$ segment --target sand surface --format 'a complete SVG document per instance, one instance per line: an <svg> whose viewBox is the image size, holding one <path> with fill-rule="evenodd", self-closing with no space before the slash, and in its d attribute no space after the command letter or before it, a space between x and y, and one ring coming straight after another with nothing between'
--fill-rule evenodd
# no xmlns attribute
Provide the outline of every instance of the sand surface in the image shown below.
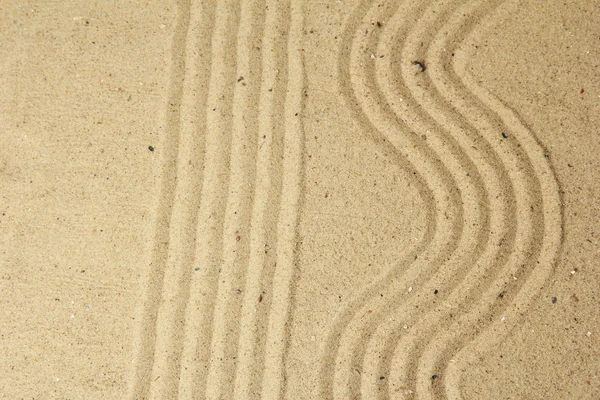
<svg viewBox="0 0 600 400"><path fill-rule="evenodd" d="M431 1L305 0L72 1L0 2L0 399L599 399L600 391L600 4L594 1L464 0Z"/></svg>

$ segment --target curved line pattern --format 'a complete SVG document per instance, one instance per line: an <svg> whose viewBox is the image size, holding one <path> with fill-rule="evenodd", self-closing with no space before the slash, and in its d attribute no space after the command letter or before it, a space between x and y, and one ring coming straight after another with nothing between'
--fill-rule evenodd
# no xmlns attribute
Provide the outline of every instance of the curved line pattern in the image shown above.
<svg viewBox="0 0 600 400"><path fill-rule="evenodd" d="M366 315L364 308L373 293L378 293L387 286L388 282L400 273L405 265L418 258L433 241L436 232L441 231L435 229L440 219L439 215L449 208L450 195L436 193L431 189L438 185L443 188L452 187L448 179L444 179L440 185L437 181L432 184L425 181L409 160L404 158L402 151L417 146L425 155L425 163L421 162L419 166L424 170L437 168L434 159L418 141L417 137L409 137L398 145L400 137L395 134L390 134L375 127L368 116L364 113L350 83L350 72L348 67L350 55L352 27L355 23L349 23L343 34L341 46L339 66L340 81L346 104L353 112L372 140L380 144L387 153L391 154L398 163L409 171L418 184L421 195L427 202L430 222L420 243L403 258L398 267L385 274L367 290L363 291L336 319L332 330L328 335L323 352L321 370L321 397L331 399L334 395L334 384L337 355L342 333L357 314ZM460 235L460 227L453 226L446 221L441 221L454 238ZM357 12L350 20L357 20ZM438 243L443 239L438 237ZM444 178L443 173L438 175ZM429 174L435 177L437 174ZM451 194L451 190L446 191ZM456 218L451 221L456 222Z"/></svg>
<svg viewBox="0 0 600 400"><path fill-rule="evenodd" d="M418 282L426 294L415 300L399 295L376 302L379 291L401 288L416 279L410 270L399 280L400 268L393 269L371 288L362 295L338 316L326 343L322 367L322 394L324 398L393 397L417 393L423 397L459 397L459 373L452 374L452 379L432 381L428 378L437 370L443 379L453 349L462 348L461 354L467 352L469 334L477 335L512 299L522 299L516 304L527 305L534 295L523 295L523 288L543 283L553 265L561 240L561 213L557 182L539 144L533 135L510 110L470 80L457 74L445 76L445 69L454 54L449 38L464 42L458 35L470 33L490 7L461 7L453 0L422 9L408 5L390 7L361 3L349 20L343 33L339 63L339 79L348 104L358 119L398 149L398 121L407 122L417 131L422 132L445 165L473 173L474 187L465 186L465 176L451 180L460 190L465 207L470 204L480 208L478 226L470 231L469 221L461 215L464 228L449 247L445 258L437 258L423 267L431 277ZM433 288L442 288L436 299L445 303L435 307L421 320L414 310L431 302ZM428 259L428 250L434 250L440 224L418 250ZM410 60L425 60L428 72L420 74L411 69ZM384 24L384 40L379 41L378 29L367 40L369 23L374 26ZM369 305L374 305L374 317L365 315L363 309ZM502 131L510 131L510 141L499 139ZM336 372L341 369L349 381L338 380ZM369 52L373 53L376 62L364 61ZM471 253L460 249L466 244L474 247ZM399 328L403 323L412 326L406 333ZM448 25L440 24L447 16L452 18ZM431 180L425 167L423 181ZM497 296L502 291L505 300L499 303ZM388 43L397 43L397 47L387 50ZM393 73L396 65L401 65L400 73ZM433 344L444 343L439 352ZM355 340L345 339L356 332ZM383 122L396 127L392 131ZM395 350L394 358L386 356ZM398 93L404 98L400 105ZM358 73L352 74L357 63Z"/></svg>
<svg viewBox="0 0 600 400"><path fill-rule="evenodd" d="M537 260L532 260L530 267L523 270L516 287L513 303L501 309L512 328L517 325L519 309L527 308L539 294L542 287L551 274L562 249L563 235L563 213L560 186L551 164L544 155L545 151L533 132L525 126L515 112L477 84L473 78L466 72L466 57L462 57L460 66L448 60L447 64L452 64L451 77L456 86L462 85L463 92L471 92L482 107L491 113L496 110L500 121L512 129L513 133L521 143L538 181L540 194L539 203L530 204L530 206L540 210L542 223L541 242ZM485 328L485 332L480 334L476 340L462 343L449 348L457 347L459 349L453 354L462 354L461 363L476 354L472 349L469 355L469 348L478 345L479 354L492 348L507 336L510 329L499 329L499 312L494 315L493 324ZM515 9L517 2L512 3L503 1L486 8L482 7L480 21L485 19L489 28L494 22L493 17L498 18L497 10L506 5ZM455 373L454 378L445 380L444 395L448 398L460 398L460 367L457 366L458 377ZM445 357L438 357L437 364L445 375L452 354L450 353ZM462 30L466 35L456 39L455 43L462 43L473 30L473 26ZM477 2L472 2L467 6L474 6ZM498 286L498 281L491 287ZM504 278L510 280L510 275ZM458 11L456 15L460 18Z"/></svg>
<svg viewBox="0 0 600 400"><path fill-rule="evenodd" d="M336 361L341 334L356 314L364 308L372 293L376 293L386 286L386 282L394 278L405 265L416 259L433 241L435 234L439 216L448 207L439 194L435 194L430 186L411 162L403 157L402 148L394 145L394 141L389 139L373 125L361 107L350 83L350 72L347 66L349 64L352 27L357 19L355 12L343 33L340 52L340 59L338 63L340 80L342 87L341 93L346 103L372 140L379 144L387 154L391 155L400 166L410 172L409 177L414 180L421 196L427 204L428 218L429 223L420 242L403 257L396 268L386 274L367 290L358 295L342 313L336 317L332 329L326 339L321 359L320 374L320 397L327 399L333 398L333 384L336 367ZM446 179L442 184L442 188L449 186ZM455 237L458 233L456 229L452 229ZM418 139L412 138L413 144Z"/></svg>
<svg viewBox="0 0 600 400"><path fill-rule="evenodd" d="M535 187L535 183L527 179L531 169L527 164L514 157L510 159L511 154L518 155L514 150L505 154L499 146L501 142L500 135L501 130L499 125L480 123L485 117L474 113L467 107L457 111L469 118L469 123L500 156L502 164L496 164L509 172L510 179L507 183L511 189L515 188L516 209L507 209L506 225L516 227L515 232L511 237L512 243L517 242L511 253L502 251L493 255L487 260L483 260L457 280L453 280L453 286L447 289L451 292L446 300L448 306L444 309L434 310L414 328L421 331L411 337L404 337L400 342L401 347L397 350L400 360L396 362L398 369L409 370L408 386L413 388L417 381L424 387L431 388L430 377L436 372L428 373L418 370L419 358L415 354L428 348L426 339L431 332L439 331L444 332L451 323L443 316L451 314L455 317L463 310L468 310L481 292L482 283L489 281L504 266L513 264L519 259L527 256L533 250L528 246L535 242L534 238L539 237L534 229L530 235L526 221L536 219L520 211L517 219L515 214L530 202L528 192L519 189ZM420 22L412 31L413 43L418 39L427 53L430 81L426 84L432 97L430 104L432 114L440 114L446 110L451 113L461 99L462 93L453 98L445 98L438 93L439 86L448 87L438 83L441 78L436 79L437 70L444 70L436 62L428 43L434 36L425 34L425 32L438 32L439 28L434 30L436 21L443 21L449 11L454 9L455 4L446 5L439 3L446 8L431 7L421 16L414 19ZM525 184L515 186L510 182L518 182L520 178ZM490 298L495 301L501 288ZM455 332L462 332L462 327L456 327ZM498 213L498 209L494 208L493 216ZM439 108L434 107L441 102Z"/></svg>
<svg viewBox="0 0 600 400"><path fill-rule="evenodd" d="M465 236L456 238L447 246L446 253L440 251L434 247L429 249L423 258L426 262L428 258L434 258L433 262L425 263L423 267L416 262L405 276L405 280L400 281L396 278L401 270L397 269L383 278L384 284L381 285L381 291L387 291L382 302L387 302L384 307L389 308L390 303L389 298L392 298L391 303L397 303L403 300L397 294L401 288L406 288L411 281L418 282L426 281L428 276L438 269L444 262L457 263L456 259L461 257L462 254L470 252L469 247L475 252L481 252L483 246L474 244L478 242L481 243L486 243L486 230L483 230L483 234L475 232L471 229ZM332 336L343 336L342 333L353 332L357 330L361 332L358 343L350 344L350 358L350 362L346 361L346 370L352 372L357 369L360 373L360 361L362 357L359 352L358 358L352 349L360 346L361 342L366 340L373 332L373 320L380 320L385 317L382 312L378 312L373 318L369 318L365 323L360 321L368 319L352 309L359 309L361 306L351 305L350 309L343 312L347 315L354 311L354 315L358 315L354 322L363 325L359 328L353 327L348 321L345 328L341 329L337 326ZM461 151L454 140L450 137L445 137L446 142L442 144L434 143L433 146L437 146L438 157L434 156L432 159L436 160L440 157L445 158L447 163L455 167L451 173L458 174L457 170L464 169L462 165L456 161L461 159ZM471 209L477 210L477 205L487 203L481 198L485 198L485 192L482 188L481 181L478 171L473 168L472 165L467 165L467 173L473 175L476 182L471 188L469 184L462 184L460 190L465 193L471 193L470 199L475 201L470 204L465 200L466 205L471 205ZM337 392L329 387L326 379L323 383L323 393L325 397L332 395L346 397L346 395L359 396L356 384L351 381L347 382L342 381L337 383ZM399 117L391 112L388 107L384 107L383 116L379 115L368 115L368 118L375 120L382 131L386 130L385 123L391 123L397 126L405 123ZM358 9L350 23L348 23L343 40L341 56L343 57L350 52L344 52L344 46L352 48L352 44L347 44L352 36L348 34L353 25L360 25L356 21L360 21L360 15L365 13L366 3L364 3ZM485 212L481 210L475 212L470 217L458 219L468 226L470 221L474 225L486 224ZM340 62L340 79L343 86L344 82L344 75L349 76L349 72L344 73L344 67L351 64L342 59ZM375 104L370 104L362 109L370 111L376 110L376 103L377 104L386 104L382 101L375 101ZM378 300L380 291L375 291L370 287L367 293L375 293L374 297ZM426 124L423 128L422 125L417 127L426 132L430 132ZM398 140L393 132L390 132L388 137ZM369 95L373 95L372 91L362 89ZM362 32L367 30L356 28L356 32ZM330 338L329 345L336 345ZM408 147L412 153L414 144ZM439 246L439 230L436 242ZM406 157L410 158L412 154L407 152ZM327 371L323 371L323 375L327 378ZM349 388L348 393L344 392L345 387ZM336 340L339 344L344 338ZM331 356L326 354L324 358L326 359ZM460 201L457 206L463 206ZM348 102L352 105L352 99ZM435 173L429 176L431 177L435 176ZM455 251L458 245L459 251ZM343 360L338 364L344 364ZM346 320L351 319L346 316ZM340 347L344 346L343 342ZM467 218L472 218L471 221ZM330 352L335 355L335 352Z"/></svg>
<svg viewBox="0 0 600 400"><path fill-rule="evenodd" d="M451 282L458 276L464 275L470 264L481 263L491 260L495 257L489 243L497 244L503 241L510 242L509 232L506 232L505 225L502 220L489 213L486 207L484 223L478 225L478 240L474 246L474 251L468 253L459 249L455 254L455 259L445 265L423 288L430 296L416 300L419 304L413 307L420 307L422 303L431 301L435 289L440 287L442 295L437 297L441 300L448 291L444 286L445 282ZM441 135L439 142L455 140L463 151L460 161L468 165L472 158L477 164L477 168L485 177L486 185L480 189L484 196L480 203L487 203L487 192L495 192L489 189L490 184L503 181L502 177L505 173L502 168L496 168L499 164L492 151L478 139L476 133L463 123L462 126L450 119L439 121L440 129L446 135ZM402 320L380 324L369 343L371 360L362 359L365 367L377 365L377 359L385 359L387 352L385 348L387 332L401 332ZM378 384L380 376L387 376L378 372L375 367L371 371L367 369L363 375L363 391L378 393ZM426 103L420 101L418 93L409 99L417 102L417 116L411 118L415 121L431 119L440 120L443 114L428 112ZM495 209L507 208L503 202L502 196L497 196L490 200L490 205ZM395 91L401 90L412 94L424 78L417 80L411 89L410 84L398 88L394 87ZM405 317L409 313L408 304L404 304L402 308L398 308L394 311L397 318ZM377 56L384 57L391 54L384 49L378 49ZM386 94L388 103L393 103L393 99L388 90ZM467 205L469 193L466 193L463 200ZM410 114L410 109L405 109L401 115ZM401 13L403 20L407 19L405 12ZM381 19L386 18L386 14L376 17ZM435 136L430 134L431 141L436 140ZM494 190L499 194L503 190ZM412 316L413 321L418 316Z"/></svg>
<svg viewBox="0 0 600 400"><path fill-rule="evenodd" d="M452 273L457 274L457 269L480 256L487 248L487 244L492 238L488 235L490 222L495 222L489 219L487 189L481 182L480 174L487 172L481 162L476 169L468 158L470 149L468 138L463 138L459 130L449 131L443 126L436 126L435 122L411 96L405 99L406 108L403 113L396 113L408 119L412 125L426 135L428 143L437 150L443 160L455 171L460 171L459 165L466 166L466 174L474 177L476 193L462 190L465 209L475 212L480 205L480 220L464 220L465 228L470 230L471 237L464 236L452 256L445 260L440 260L441 268L437 266L438 262L431 263L437 268L434 277L441 282L433 283L434 278L417 284L420 293L401 305L393 299L387 304L395 318L379 318L368 331L367 346L357 346L355 352L358 365L364 365L362 372L362 391L368 393L379 393L380 377L388 376L377 371L377 359L385 358L386 352L381 350L385 343L385 338L389 336L389 332L401 332L400 328L406 315L413 313L412 319L418 318L417 310L422 304L430 301L435 287L440 288L445 279L439 277ZM373 8L377 15L366 15L365 20L387 20L386 15L393 10L379 14L381 7ZM389 53L378 48L376 52L376 61L382 61L381 57L389 57ZM369 48L374 48L378 38L378 34L373 34ZM456 147L455 158L444 156L453 149L447 143ZM411 94L410 88L394 88L396 93L402 91ZM464 186L464 174L457 174L457 181ZM384 93L389 96L386 100L394 112L394 98L390 102L389 93ZM431 290L424 290L430 294L425 297L421 295L425 286L432 286ZM372 64L372 70L367 70L365 75L372 76L376 66ZM385 92L377 80L374 85L378 91ZM429 124L432 128L421 127L423 123ZM410 107L416 102L418 107ZM490 180L488 172L486 181ZM480 229L472 229L475 225Z"/></svg>
<svg viewBox="0 0 600 400"><path fill-rule="evenodd" d="M493 149L461 115L455 113L451 105L440 104L437 98L427 88L428 74L415 76L406 60L415 59L426 59L420 52L420 48L427 36L424 31L417 35L418 40L409 41L414 32L406 25L406 20L420 20L413 10L402 9L388 16L386 30L393 32L379 42L378 54L388 57L387 66L388 76L394 77L393 64L402 64L404 73L395 86L387 81L394 82L381 71L386 71L385 59L380 63L383 68L376 68L374 72L379 78L380 86L386 94L388 102L393 102L393 93L390 89L407 91L427 114L426 118L433 118L448 131L448 135L455 138L462 146L466 158L463 162L473 162L485 178L485 192L489 199L488 224L477 227L481 233L489 230L489 235L481 250L462 259L461 263L454 268L444 268L422 288L428 295L418 304L426 307L433 302L440 314L448 318L453 318L448 311L450 302L448 297L453 285L469 276L472 270L488 265L501 265L514 246L515 238L509 227L515 223L510 212L514 202L514 192L505 168ZM372 391L376 389L374 376L389 376L389 354L393 353L394 343L402 338L404 352L408 353L416 350L414 338L419 336L425 322L438 324L441 317L415 321L415 317L409 318L405 308L399 308L395 311L398 318L405 318L404 323L410 330L401 330L401 321L391 324L384 324L371 342L371 358L364 361L365 365L376 365L371 374L363 376L363 387L366 392L370 385ZM396 374L405 374L416 369L415 358L410 358L401 365L402 371ZM404 62L392 62L395 54L403 55ZM385 47L389 43L397 43L398 50ZM386 379L382 385L389 385L390 379ZM438 295L432 295L437 290Z"/></svg>
<svg viewBox="0 0 600 400"><path fill-rule="evenodd" d="M541 168L536 168L527 152L528 148L532 150L533 156L543 160L541 147L531 144L527 146L520 144L532 137L531 133L507 123L495 116L492 109L483 107L475 101L470 103L462 100L469 97L469 91L459 87L453 92L447 89L453 88L453 81L445 82L443 75L443 62L436 63L436 58L432 56L431 79L439 91L456 107L476 123L487 118L490 122L477 127L482 134L489 132L493 138L494 126L510 133L511 139L506 146L499 148L499 152L505 151L507 157L512 153L517 159L504 161L508 168L512 168L511 177L517 190L517 241L519 245L509 261L502 270L490 269L489 272L480 271L474 282L470 279L467 285L456 286L456 302L465 295L461 293L460 287L474 287L467 307L461 308L468 311L468 316L460 319L460 328L452 329L438 324L438 335L427 347L426 340L423 348L429 349L422 358L420 365L422 376L430 376L438 371L432 366L427 370L428 358L435 359L433 347L434 343L446 351L450 351L455 345L445 344L444 338L455 336L464 343L470 335L475 335L478 330L476 325L486 325L479 320L500 319L498 314L506 303L519 293L523 293L521 286L529 281L529 277L533 274L533 281L539 281L539 276L544 272L536 265L542 261L551 266L553 258L542 252L542 243L549 238L560 236L560 226L545 226L545 221L553 221L560 212L543 215L544 211L540 204L550 204L551 209L561 201L546 201L544 193L558 193L556 189L548 192L542 189L539 179L547 176ZM459 9L454 15L475 24L477 13ZM417 393L425 398L431 386L427 380L420 380ZM442 43L437 48L437 54L447 54L448 61L454 51ZM553 253L560 248L559 239L550 246L546 245L546 249ZM505 291L504 302L497 302L497 294ZM447 28L440 31L439 37L446 38ZM478 12L484 13L490 10L482 6ZM473 330L465 329L470 324L476 326ZM472 111L481 108L480 116ZM432 393L441 395L443 391L439 390ZM552 185L544 184L545 188L550 189ZM471 303L478 299L477 307ZM510 278L518 275L517 281ZM439 69L441 75L434 76ZM432 30L431 26L422 29ZM449 52L443 53L444 47ZM449 10L456 8L450 5ZM440 15L440 9L435 13ZM430 54L436 53L430 49Z"/></svg>

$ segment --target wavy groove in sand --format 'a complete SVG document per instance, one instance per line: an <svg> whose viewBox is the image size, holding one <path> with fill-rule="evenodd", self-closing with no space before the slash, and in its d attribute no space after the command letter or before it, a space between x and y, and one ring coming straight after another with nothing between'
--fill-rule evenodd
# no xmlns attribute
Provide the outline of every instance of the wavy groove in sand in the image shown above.
<svg viewBox="0 0 600 400"><path fill-rule="evenodd" d="M552 175L547 173L548 163L532 163L532 159L543 160L543 151L528 130L513 121L505 119L506 109L499 107L486 107L475 99L471 102L463 100L471 97L468 89L459 86L456 79L445 79L444 74L444 63L438 61L439 55L446 55L447 64L451 63L451 55L455 49L442 45L447 33L455 31L460 34L470 31L451 21L448 25L435 28L425 22L429 19L423 17L419 23L424 31L439 32L440 43L431 45L427 55L431 65L430 72L432 83L450 107L454 107L469 119L476 128L496 149L508 171L516 193L515 226L517 244L509 258L493 267L476 269L462 281L457 282L448 300L452 306L445 310L460 316L455 325L438 323L443 313L433 311L424 320L430 320L430 326L423 329L426 333L414 340L422 345L411 348L423 348L418 368L413 369L412 382L416 382L417 393L424 398L431 394L441 398L447 395L442 388L432 384L427 378L434 374L441 374L441 382L445 377L444 368L440 364L448 363L453 348L467 342L469 337L474 336L487 324L479 320L496 319L500 322L499 313L506 308L505 304L524 293L522 286L543 282L547 274L545 269L553 264L553 258L560 247L560 224L555 224L560 218L558 191ZM460 9L454 15L454 19L470 20L472 29L478 19L478 14L471 9ZM444 20L443 14L456 8L452 3L444 9L434 9L434 13ZM499 137L498 131L511 132L511 139L508 143ZM404 365L412 357L405 353L395 365ZM414 36L423 42L423 31L415 29ZM477 12L484 14L490 11L485 3ZM498 302L497 294L501 292L505 295L503 302ZM520 308L526 308L526 303L519 303ZM438 334L429 342L432 333ZM434 344L443 350L434 350ZM445 359L439 355L449 353ZM404 349L400 348L398 354L402 354ZM520 277L515 282L513 276Z"/></svg>
<svg viewBox="0 0 600 400"><path fill-rule="evenodd" d="M428 378L437 372L428 373L419 368L419 355L427 346L426 338L434 331L443 329L454 322L446 316L454 318L463 310L470 308L472 303L479 297L486 284L503 268L513 264L517 258L524 257L529 250L527 245L539 234L529 228L527 222L532 218L521 211L518 217L522 218L517 230L517 214L531 199L520 187L534 185L520 171L531 172L530 168L519 159L511 158L510 151L503 154L499 144L497 126L479 122L486 116L476 115L467 108L458 108L456 102L459 97L445 100L436 90L439 78L436 72L440 69L431 53L428 43L434 35L424 35L425 31L430 32L439 32L431 24L444 19L448 8L438 7L431 7L419 15L417 24L408 34L407 43L413 43L413 49L408 45L404 50L410 52L422 47L424 53L419 55L428 60L429 75L424 77L424 83L431 100L423 105L442 124L449 125L454 120L464 124L463 128L482 136L482 142L475 146L486 149L492 160L491 166L499 171L498 182L505 183L504 188L500 185L489 191L497 198L497 193L507 192L511 195L507 207L492 207L491 220L498 222L490 227L495 231L502 229L507 233L493 244L472 267L466 266L460 274L445 280L451 284L441 289L449 295L444 298L444 306L431 311L402 337L388 342L386 349L391 352L398 341L397 359L391 372L388 366L391 360L384 361L382 369L394 377L404 377L396 382L389 381L391 385L404 383L410 390L414 390L417 381L423 386L431 387L431 382ZM409 80L409 76L405 72L404 79ZM460 328L455 328L457 332L463 333ZM506 244L503 250L501 243ZM452 119L453 113L458 115ZM423 45L416 45L417 41ZM514 167L521 166L520 170Z"/></svg>
<svg viewBox="0 0 600 400"><path fill-rule="evenodd" d="M448 155L430 146L419 136L415 135L403 119L392 112L388 104L381 100L368 76L363 79L359 73L350 74L350 69L358 64L359 69L371 59L367 51L351 60L351 53L369 46L353 44L353 37L363 35L375 22L362 26L362 17L368 10L368 3L362 3L346 26L342 40L339 63L342 92L348 95L347 103L353 110L356 117L366 126L377 141L385 145L391 143L392 151L402 163L404 157L420 172L425 185L432 195L425 197L431 199L429 212L436 225L430 226L423 242L403 264L407 264L415 260L400 281L404 265L400 265L387 273L374 285L366 290L338 316L324 349L322 359L322 394L325 398L359 396L360 389L352 375L355 371L361 373L360 357L354 350L370 336L374 320L383 318L387 305L407 300L406 289L422 281L455 253L457 247L476 239L472 232L464 233L465 221L478 222L482 218L475 203L471 209L476 210L465 217L460 196L461 191L477 191L476 186L469 183L460 187L456 184L456 171L451 171L440 161L440 157L459 170L463 168L454 157L461 151L451 142ZM414 129L425 131L432 126L427 121ZM341 379L340 371L351 377L347 382ZM369 96L376 98L370 101ZM476 176L476 171L470 171ZM373 309L371 314L366 312Z"/></svg>
<svg viewBox="0 0 600 400"><path fill-rule="evenodd" d="M518 130L520 124L502 123L510 112L496 103L483 102L480 90L445 91L449 85L442 76L443 63L436 63L435 57L425 44L440 30L439 23L454 8L441 4L424 11L400 6L401 11L377 7L372 14L363 2L347 25L342 46L340 80L350 79L351 74L342 72L347 62L343 62L353 48L348 29L354 29L357 42L373 21L390 22L392 34L375 49L373 45L379 35L374 33L371 42L355 46L367 53L372 52L378 67L365 71L363 81L373 81L374 74L380 84L366 84L355 78L356 90L373 99L381 90L386 94L362 109L372 119L376 118L377 103L390 105L394 116L407 118L415 129L425 133L429 141L432 129L423 128L424 121L432 120L441 132L440 141L432 144L445 164L452 166L452 159L445 156L444 141L456 142L460 162L485 176L485 185L478 188L492 206L483 208L483 223L478 228L480 233L491 228L491 235L476 236L475 252L461 254L459 245L454 247L452 254L456 259L447 263L444 269L437 269L434 276L418 285L425 290L420 300L408 301L401 305L399 296L386 303L380 302L374 318L366 318L358 312L360 305L352 305L342 318L346 324L334 325L333 335L342 337L328 341L323 364L330 369L334 364L326 358L333 356L340 359L336 362L350 378L355 371L360 375L354 380L363 380L360 390L354 382L335 381L336 377L326 376L337 372L324 370L323 395L334 398L403 396L418 391L420 396L447 395L430 383L431 367L427 366L428 355L422 358L428 340L436 333L443 337L458 337L464 343L468 332L457 327L455 336L445 331L458 313L464 324L474 324L496 300L498 291L521 293L525 278L512 286L505 276L513 274L526 264L535 265L536 254L546 249L539 258L550 265L560 241L560 227L555 224L560 218L555 180L543 165L531 164L527 149L521 150L517 141L507 151L495 140L506 126ZM447 302L419 322L415 312L407 307L425 307L432 301L433 288L442 288L438 299ZM518 140L539 158L543 152L526 129L519 129ZM474 112L462 103L462 98L471 96L471 91L477 94L480 102L494 105ZM401 54L402 75L398 77L382 72L395 54ZM427 74L415 77L408 60L433 60ZM415 280L408 271L401 280L388 286L402 288ZM553 223L546 233L552 233L549 245L535 245L544 240L544 221ZM538 268L530 282L543 282L544 271ZM457 24L446 28L444 32L456 30L460 33L468 30ZM460 312L477 304L480 315ZM350 314L358 315L363 321L352 326ZM399 43L400 51L387 49L389 43ZM394 363L387 355L398 345ZM410 20L416 21L414 28L400 26ZM343 338L354 336L354 344L346 345ZM538 210L538 203L549 205L549 211ZM551 190L545 199L539 185ZM464 175L457 178L458 185L464 188ZM463 189L463 202L468 202L468 192ZM399 106L398 96L403 96L404 107ZM448 394L457 386L455 382L449 385ZM391 310L395 317L386 322ZM359 50L356 58L365 57ZM380 375L388 378L381 384ZM411 328L404 334L401 327ZM394 19L402 13L402 20ZM445 352L452 347L448 343Z"/></svg>
<svg viewBox="0 0 600 400"><path fill-rule="evenodd" d="M140 348L130 398L258 398L263 380L268 394L283 391L282 379L286 344L285 326L292 300L290 292L294 277L297 216L301 188L303 139L301 117L304 79L300 48L302 9L298 2L286 3L267 1L231 2L194 2L185 4L180 10L180 35L175 37L177 52L185 52L184 60L176 71L185 77L184 85L175 80L182 111L175 117L168 141L179 135L179 152L164 164L177 163L177 172L170 171L177 184L173 195L170 228L156 226L157 232L168 231L170 239L164 267L154 278L158 283L148 289L149 300L144 305L145 319L136 338L151 337ZM266 340L277 342L277 346L266 347ZM150 363L153 373L142 367Z"/></svg>
<svg viewBox="0 0 600 400"><path fill-rule="evenodd" d="M518 310L526 310L539 294L542 287L550 276L562 247L562 231L562 204L559 185L551 165L545 157L545 151L531 130L525 126L515 113L483 88L477 85L475 81L466 71L467 54L456 59L456 64L446 60L453 67L449 79L464 92L471 92L480 106L491 114L496 113L503 124L510 128L517 140L516 146L524 149L524 155L530 163L534 173L538 180L540 196L539 201L528 206L540 209L542 224L537 260L532 259L529 267L521 268L517 273L510 271L513 276L520 274L518 281L514 288L514 297L508 299L513 302L494 313L488 311L488 315L494 315L493 323L478 331L479 335L474 341L464 341L453 346L459 350L433 360L433 366L446 373L453 353L460 362L452 364L455 368L445 381L444 393L447 397L460 398L460 366L477 354L473 348L480 354L491 349L508 335L511 329L515 327L521 314ZM469 9L479 4L472 1L466 5L464 12L480 16L476 20L479 24L483 20L488 27L500 18L497 11L501 9L504 13L513 12L517 6L516 2L493 2L473 11ZM460 44L471 35L471 43L479 40L472 33L474 27L461 17L460 10L453 15L464 24L462 30L457 30L457 34L463 34L454 42ZM507 276L503 279L497 279L487 292L492 297L506 279L510 280L511 276ZM489 307L489 302L482 301L478 308ZM500 312L509 321L505 324L501 323ZM509 329L500 325L509 325ZM490 298L486 296L481 299Z"/></svg>

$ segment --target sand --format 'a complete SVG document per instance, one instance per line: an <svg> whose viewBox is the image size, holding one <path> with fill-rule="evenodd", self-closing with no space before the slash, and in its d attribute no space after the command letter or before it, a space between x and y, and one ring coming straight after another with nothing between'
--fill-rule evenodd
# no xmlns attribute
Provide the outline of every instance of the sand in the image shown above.
<svg viewBox="0 0 600 400"><path fill-rule="evenodd" d="M600 397L600 150L599 5L592 1L550 2L505 0L391 1L343 0L124 2L100 1L3 2L0 11L0 399L596 399Z"/></svg>

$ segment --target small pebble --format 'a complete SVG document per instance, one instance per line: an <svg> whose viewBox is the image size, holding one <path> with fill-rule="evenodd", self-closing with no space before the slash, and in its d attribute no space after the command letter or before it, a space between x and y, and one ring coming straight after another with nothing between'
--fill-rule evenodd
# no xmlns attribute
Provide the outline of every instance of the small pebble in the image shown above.
<svg viewBox="0 0 600 400"><path fill-rule="evenodd" d="M435 380L438 376L439 375L433 374L431 377L432 380Z"/></svg>
<svg viewBox="0 0 600 400"><path fill-rule="evenodd" d="M408 289L408 293L412 292L412 287L409 287Z"/></svg>
<svg viewBox="0 0 600 400"><path fill-rule="evenodd" d="M156 149L152 146L149 146L148 149L152 152Z"/></svg>
<svg viewBox="0 0 600 400"><path fill-rule="evenodd" d="M592 333L589 331L586 333L587 338L588 337L590 337Z"/></svg>
<svg viewBox="0 0 600 400"><path fill-rule="evenodd" d="M438 289L434 290L434 294L438 294L438 290L436 290Z"/></svg>
<svg viewBox="0 0 600 400"><path fill-rule="evenodd" d="M415 67L421 71L419 72L424 72L426 69L424 62L420 61L414 61L413 60L412 65L417 66Z"/></svg>
<svg viewBox="0 0 600 400"><path fill-rule="evenodd" d="M552 301L553 304L557 302L557 297L552 297L551 301Z"/></svg>
<svg viewBox="0 0 600 400"><path fill-rule="evenodd" d="M383 380L386 378L384 376L379 376L381 377L378 379Z"/></svg>

